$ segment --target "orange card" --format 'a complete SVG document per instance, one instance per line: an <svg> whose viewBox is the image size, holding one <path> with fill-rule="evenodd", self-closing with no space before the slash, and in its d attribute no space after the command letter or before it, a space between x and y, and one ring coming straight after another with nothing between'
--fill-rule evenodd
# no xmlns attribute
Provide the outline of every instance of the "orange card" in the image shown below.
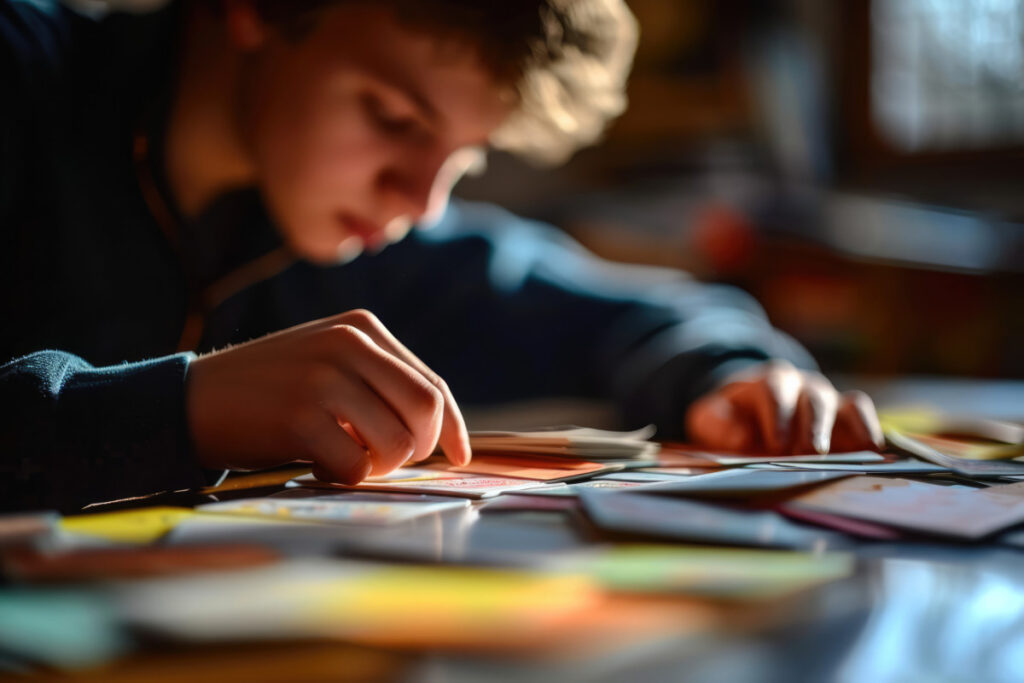
<svg viewBox="0 0 1024 683"><path fill-rule="evenodd" d="M499 455L489 453L475 456L469 464L464 466L447 466L440 463L430 466L440 469L457 472L510 477L542 481L556 481L615 471L622 468L588 461L576 461L553 457L549 458L535 456Z"/></svg>

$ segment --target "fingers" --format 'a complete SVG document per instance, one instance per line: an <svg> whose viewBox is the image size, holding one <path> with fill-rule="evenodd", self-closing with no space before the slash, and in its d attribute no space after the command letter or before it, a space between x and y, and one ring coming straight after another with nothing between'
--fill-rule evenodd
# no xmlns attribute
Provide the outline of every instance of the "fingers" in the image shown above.
<svg viewBox="0 0 1024 683"><path fill-rule="evenodd" d="M802 375L790 362L774 362L764 383L768 391L769 400L760 412L766 414L762 419L762 431L767 448L773 452L781 452L786 448L792 437L790 428L801 393Z"/></svg>
<svg viewBox="0 0 1024 683"><path fill-rule="evenodd" d="M421 374L424 378L440 392L443 403L442 423L440 433L430 451L424 452L418 450L412 459L417 462L429 456L435 444L440 446L452 463L461 466L469 463L471 456L468 434L462 414L447 384L406 347L373 315L367 311L360 310L344 314L344 320L366 334L382 348L398 357Z"/></svg>
<svg viewBox="0 0 1024 683"><path fill-rule="evenodd" d="M687 429L691 438L707 446L731 450L759 450L770 453L826 453L833 449L833 431L840 435L840 444L845 448L847 440L860 445L881 435L873 406L867 396L859 393L851 394L848 401L841 401L839 394L828 380L818 373L799 370L787 362L775 361L759 366L756 370L737 376L735 380L694 404L687 416ZM847 433L856 433L855 439L847 439Z"/></svg>
<svg viewBox="0 0 1024 683"><path fill-rule="evenodd" d="M818 374L814 374L809 377L802 395L806 396L810 411L810 433L812 450L803 452L816 452L820 454L828 453L831 448L831 437L839 404L839 394L828 380Z"/></svg>
<svg viewBox="0 0 1024 683"><path fill-rule="evenodd" d="M877 410L873 401L868 394L857 390L844 393L848 403L853 404L853 409L860 418L861 423L866 427L873 445L880 451L885 449L886 443Z"/></svg>
<svg viewBox="0 0 1024 683"><path fill-rule="evenodd" d="M399 358L380 347L362 331L350 326L342 325L331 329L324 342L330 352L334 352L338 366L347 369L346 374L356 374L384 403L412 436L414 444L411 454L401 452L406 446L393 430L383 440L399 447L399 454L384 451L380 463L382 471L386 462L402 462L406 459L419 460L429 456L438 442L442 424L444 401L442 393L420 373ZM358 433L368 439L364 424L348 415L356 408L341 406L340 410Z"/></svg>
<svg viewBox="0 0 1024 683"><path fill-rule="evenodd" d="M330 366L323 366L318 392L323 407L342 424L343 429L347 426L369 451L372 464L371 474L384 474L400 467L413 457L417 443L416 438L388 404L358 376L347 375Z"/></svg>
<svg viewBox="0 0 1024 683"><path fill-rule="evenodd" d="M885 441L874 404L868 395L860 391L849 391L842 395L833 434L833 447L838 450L846 451L863 450L884 450Z"/></svg>
<svg viewBox="0 0 1024 683"><path fill-rule="evenodd" d="M690 440L697 444L716 450L743 452L755 450L759 443L757 428L748 411L732 397L722 392L717 392L694 403L686 415L686 431Z"/></svg>
<svg viewBox="0 0 1024 683"><path fill-rule="evenodd" d="M470 454L464 421L446 385L368 313L359 311L299 326L197 358L190 364L186 392L186 417L197 455L206 466L249 468L266 467L296 460L314 461L318 477L355 483L370 473L386 473L411 460L424 460L440 442L454 463L468 462Z"/></svg>
<svg viewBox="0 0 1024 683"><path fill-rule="evenodd" d="M818 374L789 368L773 368L759 381L738 396L749 403L751 413L757 417L760 439L766 451L772 453L828 453L831 447L831 436L839 403L838 394L830 382Z"/></svg>
<svg viewBox="0 0 1024 683"><path fill-rule="evenodd" d="M331 414L324 410L309 408L293 416L291 423L293 433L299 443L301 451L307 454L314 464L314 474L321 480L354 485L366 478L372 467L369 454L346 433Z"/></svg>
<svg viewBox="0 0 1024 683"><path fill-rule="evenodd" d="M788 452L792 438L791 427L801 393L804 376L790 363L783 361L774 361L760 366L758 374L753 380L735 382L723 388L723 392L735 402L745 407L746 411L757 421L759 441L764 451L774 453Z"/></svg>

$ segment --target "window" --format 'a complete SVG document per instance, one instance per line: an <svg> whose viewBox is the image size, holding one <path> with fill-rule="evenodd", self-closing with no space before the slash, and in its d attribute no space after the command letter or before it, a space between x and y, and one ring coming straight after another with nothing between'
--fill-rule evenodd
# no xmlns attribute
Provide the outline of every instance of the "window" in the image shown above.
<svg viewBox="0 0 1024 683"><path fill-rule="evenodd" d="M871 115L878 132L893 149L906 153L975 150L1017 146L1024 143L1024 0L874 0L871 6L871 70L870 85Z"/></svg>

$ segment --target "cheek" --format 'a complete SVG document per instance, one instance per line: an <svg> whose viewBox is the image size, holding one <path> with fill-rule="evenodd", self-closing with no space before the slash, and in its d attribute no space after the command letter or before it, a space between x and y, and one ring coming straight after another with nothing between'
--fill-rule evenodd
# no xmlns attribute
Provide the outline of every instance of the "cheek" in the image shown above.
<svg viewBox="0 0 1024 683"><path fill-rule="evenodd" d="M380 154L371 131L357 109L338 103L334 106L292 107L269 110L253 131L253 146L258 167L260 188L266 204L286 241L302 255L315 261L330 262L335 259L340 238L336 215L339 210L366 211Z"/></svg>
<svg viewBox="0 0 1024 683"><path fill-rule="evenodd" d="M374 149L373 134L353 102L316 103L303 109L290 108L268 118L259 131L258 160L262 182L268 192L284 195L281 199L315 205L337 203L338 195L365 194L378 166L379 153Z"/></svg>

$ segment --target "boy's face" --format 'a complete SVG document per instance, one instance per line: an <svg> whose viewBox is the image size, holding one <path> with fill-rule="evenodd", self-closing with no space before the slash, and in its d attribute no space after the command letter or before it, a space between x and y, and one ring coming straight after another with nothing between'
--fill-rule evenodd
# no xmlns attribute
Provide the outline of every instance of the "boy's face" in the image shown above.
<svg viewBox="0 0 1024 683"><path fill-rule="evenodd" d="M324 263L348 260L367 247L378 247L401 237L413 222L442 210L450 188L467 163L467 147L482 146L512 110L507 90L498 86L471 51L410 30L397 23L389 11L365 3L341 4L324 12L310 32L295 40L284 37L271 27L261 24L258 40L249 45L238 119L265 201L287 244L302 257Z"/></svg>

